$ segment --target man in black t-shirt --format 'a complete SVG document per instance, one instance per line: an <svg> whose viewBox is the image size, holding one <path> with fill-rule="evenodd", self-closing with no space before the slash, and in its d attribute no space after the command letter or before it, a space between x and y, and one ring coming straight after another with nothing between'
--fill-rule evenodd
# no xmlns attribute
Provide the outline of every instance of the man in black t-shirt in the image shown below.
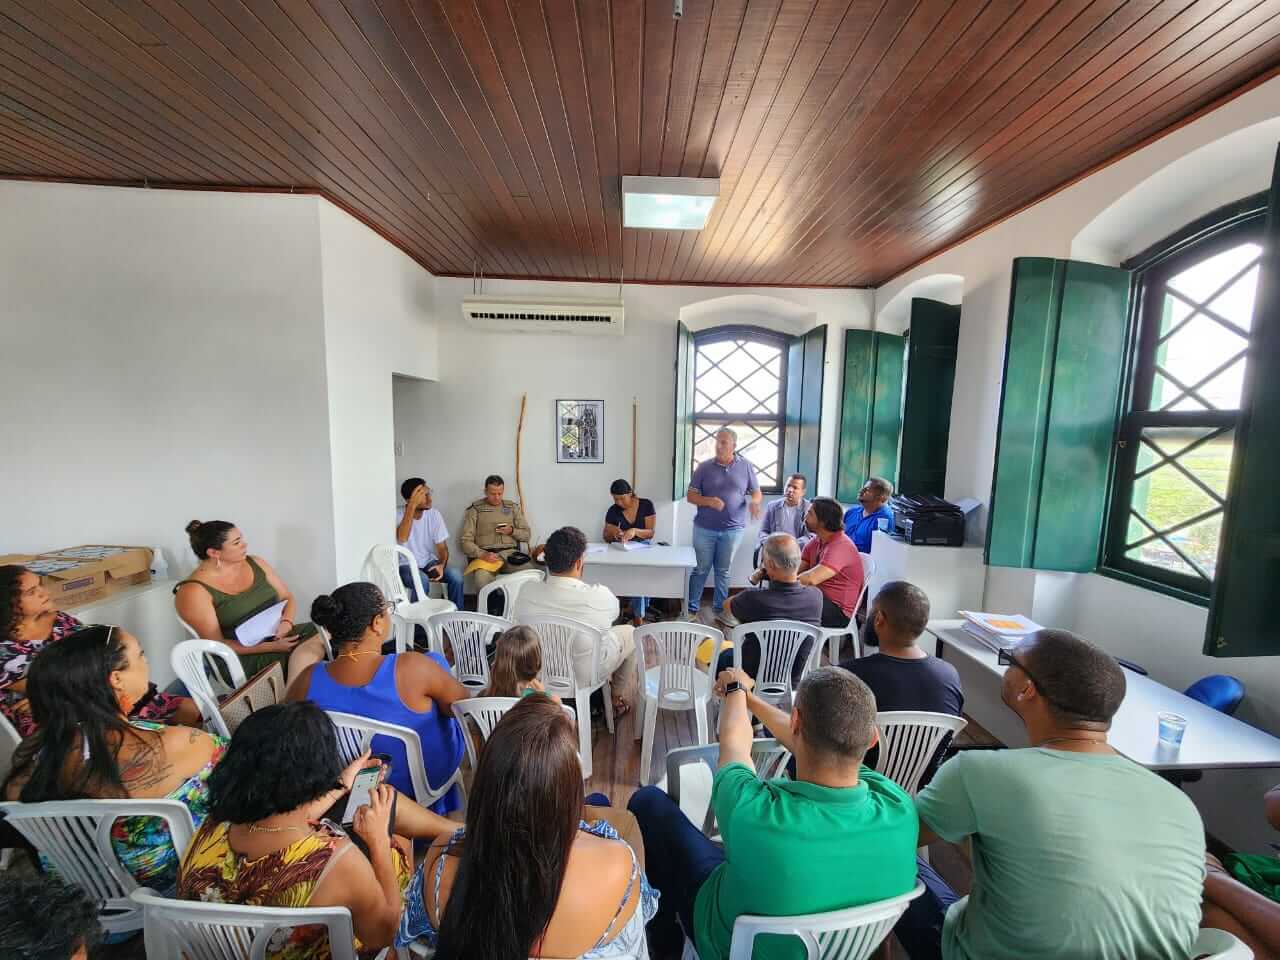
<svg viewBox="0 0 1280 960"><path fill-rule="evenodd" d="M801 552L796 538L789 534L776 533L769 536L761 546L761 560L768 578L764 585L735 594L726 600L725 609L742 624L771 620L794 620L818 626L821 620L823 607L823 594L818 588L800 584L797 579L801 560ZM744 639L742 647L742 669L754 679L759 668L760 650L758 640L749 633ZM805 660L812 653L810 641L805 641L793 664L792 673L793 685L798 685ZM733 666L733 651L725 651L720 654L716 675Z"/></svg>

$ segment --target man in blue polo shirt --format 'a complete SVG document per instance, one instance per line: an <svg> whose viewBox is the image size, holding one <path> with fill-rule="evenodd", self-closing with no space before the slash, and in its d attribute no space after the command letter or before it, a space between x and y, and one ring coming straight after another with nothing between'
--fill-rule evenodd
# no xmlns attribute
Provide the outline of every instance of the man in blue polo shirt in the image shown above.
<svg viewBox="0 0 1280 960"><path fill-rule="evenodd" d="M729 589L729 567L734 552L742 536L748 509L753 520L760 516L762 495L753 465L736 452L736 432L724 426L715 434L715 456L701 463L693 473L687 493L687 501L698 508L693 523L693 545L697 565L690 574L688 608L691 615L698 611L707 575L714 569L713 609L717 618L725 619L724 605Z"/></svg>
<svg viewBox="0 0 1280 960"><path fill-rule="evenodd" d="M894 514L886 505L893 493L892 483L880 477L870 477L862 487L858 496L859 504L846 511L843 518L845 531L861 553L871 553L872 535L875 529L882 529L889 533L894 527Z"/></svg>

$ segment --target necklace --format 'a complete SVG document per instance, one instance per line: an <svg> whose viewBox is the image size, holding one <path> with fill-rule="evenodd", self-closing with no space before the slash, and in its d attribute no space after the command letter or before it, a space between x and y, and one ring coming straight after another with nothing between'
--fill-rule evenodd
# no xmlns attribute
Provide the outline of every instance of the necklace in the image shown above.
<svg viewBox="0 0 1280 960"><path fill-rule="evenodd" d="M273 833L280 833L289 831L310 832L310 827L306 827L295 825L289 825L274 827L266 826L256 823L251 823L247 825L248 832Z"/></svg>
<svg viewBox="0 0 1280 960"><path fill-rule="evenodd" d="M381 650L365 650L367 651L345 652L336 655L335 660L348 659L358 662L361 657L369 655L381 655Z"/></svg>

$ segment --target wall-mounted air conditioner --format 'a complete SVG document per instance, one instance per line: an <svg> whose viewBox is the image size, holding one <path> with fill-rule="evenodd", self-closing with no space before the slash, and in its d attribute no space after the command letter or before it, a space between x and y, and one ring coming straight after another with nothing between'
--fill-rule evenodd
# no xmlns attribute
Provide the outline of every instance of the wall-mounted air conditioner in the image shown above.
<svg viewBox="0 0 1280 960"><path fill-rule="evenodd" d="M623 335L624 329L625 309L621 300L603 299L533 299L521 297L468 296L462 302L463 317L471 326L481 329L513 333L560 333L602 335Z"/></svg>

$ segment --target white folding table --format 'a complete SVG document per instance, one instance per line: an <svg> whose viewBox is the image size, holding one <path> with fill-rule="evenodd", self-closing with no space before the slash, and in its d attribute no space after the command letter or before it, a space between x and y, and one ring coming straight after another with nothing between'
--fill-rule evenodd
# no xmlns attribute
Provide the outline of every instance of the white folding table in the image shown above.
<svg viewBox="0 0 1280 960"><path fill-rule="evenodd" d="M665 546L657 545L631 550L622 550L599 543L589 543L584 563L583 581L605 585L617 596L660 598L678 598L687 610L688 577L696 562L692 546Z"/></svg>
<svg viewBox="0 0 1280 960"><path fill-rule="evenodd" d="M1280 738L1227 715L1145 676L1125 669L1126 695L1112 722L1107 740L1118 752L1152 770L1180 771L1266 767L1280 767ZM960 667L976 666L999 682L1007 668L997 663L996 653L963 630L963 620L931 620L926 630L938 640L938 655ZM1168 711L1186 717L1187 725L1182 744L1176 748L1159 741L1157 714ZM974 718L987 727L981 717Z"/></svg>

